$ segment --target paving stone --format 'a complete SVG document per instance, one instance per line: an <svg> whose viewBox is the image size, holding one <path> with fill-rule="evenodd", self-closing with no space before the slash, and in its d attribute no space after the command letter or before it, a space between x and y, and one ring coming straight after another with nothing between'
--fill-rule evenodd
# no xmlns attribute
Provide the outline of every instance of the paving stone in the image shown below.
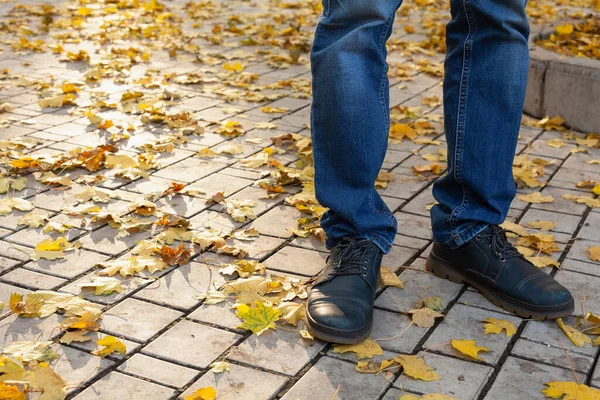
<svg viewBox="0 0 600 400"><path fill-rule="evenodd" d="M444 308L453 300L457 297L463 286L446 280L439 278L431 274L408 269L400 274L400 278L404 284L404 289L400 289L393 287L387 287L376 300L375 305L381 308L398 312L407 312L416 308L417 303L423 298L431 296L439 296L442 300L442 304Z"/></svg>
<svg viewBox="0 0 600 400"><path fill-rule="evenodd" d="M600 284L600 277L591 276L570 271L565 271L561 270L555 275L555 279L572 292L575 302L575 309L573 315L582 315L582 301L586 296L585 305L586 310L600 310L600 293L597 291Z"/></svg>
<svg viewBox="0 0 600 400"><path fill-rule="evenodd" d="M357 399L357 394L364 399L374 399L379 398L383 394L387 387L388 383L383 376L372 374L357 374L355 368L355 364L339 360L327 356L322 358L311 368L302 377L282 398L282 400L296 400L300 399L304 400L315 399L332 399L337 392L337 399L344 400Z"/></svg>
<svg viewBox="0 0 600 400"><path fill-rule="evenodd" d="M215 374L210 371L206 372L202 377L191 385L181 396L190 396L192 393L200 388L209 386L215 388L218 396L221 392L225 398L229 400L269 400L275 398L275 396L284 386L289 380L281 376L234 364L230 364L230 370L220 374Z"/></svg>
<svg viewBox="0 0 600 400"><path fill-rule="evenodd" d="M578 238L586 239L596 241L598 241L600 234L600 214L594 213L590 213L585 220L580 230L577 235Z"/></svg>
<svg viewBox="0 0 600 400"><path fill-rule="evenodd" d="M252 200L257 204L252 209L255 215L259 216L259 215L272 208L283 200L282 194L274 199L264 199L266 192L264 189L255 187L246 187L228 198L228 200ZM218 211L223 211L224 207L222 204L217 204L212 206L212 209Z"/></svg>
<svg viewBox="0 0 600 400"><path fill-rule="evenodd" d="M551 195L554 199L554 201L550 203L534 204L531 207L535 209L540 209L553 212L557 212L576 215L582 215L586 208L585 205L576 203L572 200L568 200L561 197L565 194L571 194L577 196L582 194L573 190L567 190L559 188L547 187L541 191L543 196Z"/></svg>
<svg viewBox="0 0 600 400"><path fill-rule="evenodd" d="M568 271L572 271L596 276L600 276L600 265L589 262L578 261L570 258L566 258L561 264L561 269Z"/></svg>
<svg viewBox="0 0 600 400"><path fill-rule="evenodd" d="M32 271L22 268L18 268L2 276L1 279L9 283L13 283L28 287L34 290L52 290L68 281L55 277Z"/></svg>
<svg viewBox="0 0 600 400"><path fill-rule="evenodd" d="M470 287L458 298L457 303L474 307L476 307L496 312L501 313L512 315L513 314L501 308L496 306L491 302L485 298L482 294Z"/></svg>
<svg viewBox="0 0 600 400"><path fill-rule="evenodd" d="M488 347L491 351L479 353L481 359L486 362L492 364L497 364L510 340L505 334L492 335L485 335L483 321L490 317L503 320L508 320L518 328L521 321L520 318L473 307L465 306L461 304L455 304L425 343L424 348L435 346L435 352L467 359L466 357L456 350L449 344L441 346L436 346L445 343L449 343L454 339L458 340L462 339L475 340L478 346Z"/></svg>
<svg viewBox="0 0 600 400"><path fill-rule="evenodd" d="M117 237L117 231L111 227L107 225L82 237L80 240L84 249L92 250L109 255L115 256L133 247L137 241L146 239L152 235L152 232L146 231L131 233L121 237Z"/></svg>
<svg viewBox="0 0 600 400"><path fill-rule="evenodd" d="M149 279L145 279L142 277L133 277L123 278L119 273L112 277L118 280L122 288L122 292L113 292L107 295L95 295L95 290L92 288L83 288L81 285L90 283L99 276L94 272L86 275L60 288L60 292L65 292L80 296L86 300L105 305L113 304L118 302L124 298L130 296L131 292L135 291L141 286L147 285L152 281Z"/></svg>
<svg viewBox="0 0 600 400"><path fill-rule="evenodd" d="M530 208L524 215L520 223L522 225L529 229L527 223L535 221L553 221L556 225L554 229L548 233L560 232L569 234L573 234L577 228L581 219L580 217L567 214L563 214L552 211L548 211Z"/></svg>
<svg viewBox="0 0 600 400"><path fill-rule="evenodd" d="M192 381L199 373L199 371L168 362L151 357L138 353L119 366L118 370L152 380L158 383L175 387L182 388Z"/></svg>
<svg viewBox="0 0 600 400"><path fill-rule="evenodd" d="M322 243L320 239L313 235L307 238L297 237L288 245L292 246L306 248L304 249L319 251L324 253L329 254L329 249L328 251L324 243Z"/></svg>
<svg viewBox="0 0 600 400"><path fill-rule="evenodd" d="M267 268L272 270L291 273L306 276L313 276L319 273L325 265L326 254L322 252L312 251L301 248L293 247L285 247L264 261Z"/></svg>
<svg viewBox="0 0 600 400"><path fill-rule="evenodd" d="M0 256L0 273L8 270L15 267L21 263L20 261L14 260Z"/></svg>
<svg viewBox="0 0 600 400"><path fill-rule="evenodd" d="M134 299L128 298L114 307L105 312L102 326L103 330L119 335L141 341L144 341L149 339L176 319L181 316L180 312L156 305Z"/></svg>
<svg viewBox="0 0 600 400"><path fill-rule="evenodd" d="M82 400L104 400L144 398L161 399L168 399L175 394L175 391L166 387L117 372L113 371L108 374L78 395L73 399Z"/></svg>
<svg viewBox="0 0 600 400"><path fill-rule="evenodd" d="M27 268L69 279L75 277L92 269L94 265L108 259L108 256L80 249L64 253L66 258L54 260L48 260L42 259L35 261L31 261L23 265Z"/></svg>
<svg viewBox="0 0 600 400"><path fill-rule="evenodd" d="M598 176L597 170L593 172L572 169L568 169L563 166L558 170L549 182L549 186L561 188L567 188L572 190L584 192L587 194L589 193L589 188L577 188L576 185L577 183L590 180L597 180Z"/></svg>
<svg viewBox="0 0 600 400"><path fill-rule="evenodd" d="M242 226L242 223L234 221L229 215L223 213L210 210L206 210L190 219L190 229L196 230L213 229L227 234Z"/></svg>
<svg viewBox="0 0 600 400"><path fill-rule="evenodd" d="M0 347L4 348L14 342L21 341L48 340L52 338L52 334L56 335L60 332L57 328L64 318L56 314L43 318L26 318L17 316L13 314L0 321Z"/></svg>
<svg viewBox="0 0 600 400"><path fill-rule="evenodd" d="M396 217L398 225L398 233L413 236L418 238L430 240L432 236L431 227L431 223L430 218L401 212L394 213Z"/></svg>
<svg viewBox="0 0 600 400"><path fill-rule="evenodd" d="M71 347L73 347L84 351L91 352L100 348L100 346L96 343L97 341L112 335L102 332L90 332L86 335L91 339L89 341L83 342L73 342L68 345ZM121 337L117 337L126 347L126 356L131 356L131 354L137 351L141 346L141 344ZM106 358L116 361L122 361L126 358L119 353L114 353L107 356Z"/></svg>
<svg viewBox="0 0 600 400"><path fill-rule="evenodd" d="M600 262L590 259L588 248L594 246L598 246L598 241L585 240L579 239L574 242L569 251L566 258L595 264L596 265L600 265Z"/></svg>
<svg viewBox="0 0 600 400"><path fill-rule="evenodd" d="M407 212L423 216L429 219L430 211L425 208L437 202L433 196L431 189L426 189L415 197L406 205L402 209L403 212Z"/></svg>
<svg viewBox="0 0 600 400"><path fill-rule="evenodd" d="M419 356L424 358L425 362L436 370L442 380L428 382L411 378L405 374L401 374L399 378L395 381L394 386L398 387L413 393L424 394L438 392L453 396L462 400L476 400L493 372L493 368L473 362L469 362L432 353L426 353L420 352Z"/></svg>
<svg viewBox="0 0 600 400"><path fill-rule="evenodd" d="M260 336L252 335L231 350L226 358L242 363L293 376L299 372L306 365L314 359L318 353L325 347L326 343L317 340L313 341L306 340L301 337L298 332L293 331L278 330L269 334L264 334Z"/></svg>
<svg viewBox="0 0 600 400"><path fill-rule="evenodd" d="M422 249L429 244L429 241L400 234L396 234L394 242L395 245L407 247L415 249Z"/></svg>
<svg viewBox="0 0 600 400"><path fill-rule="evenodd" d="M594 358L569 351L567 350L568 360L564 350L548 345L537 343L523 339L519 339L510 352L516 356L527 359L533 362L539 362L567 369L573 368L578 372L585 374L589 373L594 363Z"/></svg>
<svg viewBox="0 0 600 400"><path fill-rule="evenodd" d="M597 348L587 344L583 347L577 347L569 340L557 324L556 321L528 321L526 326L521 336L523 338L534 342L552 346L558 349L563 349L563 346L567 351L594 357L597 353ZM562 318L566 325L574 326L577 323L575 317Z"/></svg>
<svg viewBox="0 0 600 400"><path fill-rule="evenodd" d="M409 260L414 257L418 254L418 250L406 247L398 246L393 245L388 254L383 256L382 265L387 266L396 272L400 266L406 266Z"/></svg>
<svg viewBox="0 0 600 400"><path fill-rule="evenodd" d="M63 345L58 346L53 346L53 348L59 356L57 360L51 363L53 370L63 378L67 382L74 385L75 383L79 386L83 386L107 369L112 367L115 363L107 358L103 358ZM75 388L69 390L71 393Z"/></svg>
<svg viewBox="0 0 600 400"><path fill-rule="evenodd" d="M144 353L150 355L180 364L198 368L205 368L241 338L241 336L233 333L185 320L178 323L153 341L143 349Z"/></svg>
<svg viewBox="0 0 600 400"><path fill-rule="evenodd" d="M235 316L235 311L229 303L220 303L213 305L202 305L188 315L188 318L194 320L217 326L235 330L241 323L240 319Z"/></svg>
<svg viewBox="0 0 600 400"><path fill-rule="evenodd" d="M394 313L383 310L375 309L374 314L373 329L369 337L377 340L381 347L386 350L398 353L412 353L415 349L428 330L416 327L415 325L409 326L411 323L411 318L406 315Z"/></svg>
<svg viewBox="0 0 600 400"><path fill-rule="evenodd" d="M261 235L250 241L242 241L235 239L231 240L231 244L238 248L241 248L247 251L246 259L261 260L273 254L286 240L265 235ZM216 249L210 249L211 252L216 252Z"/></svg>
<svg viewBox="0 0 600 400"><path fill-rule="evenodd" d="M297 219L301 217L301 212L294 207L280 205L273 208L253 221L248 227L256 229L263 234L286 238L292 236L292 231L298 228L298 224Z"/></svg>
<svg viewBox="0 0 600 400"><path fill-rule="evenodd" d="M546 388L545 383L552 381L573 381L573 372L569 370L535 363L509 356L503 365L494 383L484 398L485 400L514 399L548 399L541 391ZM579 378L581 382L585 382L585 376L580 374Z"/></svg>
<svg viewBox="0 0 600 400"><path fill-rule="evenodd" d="M228 165L221 163L194 157L190 157L168 167L161 169L153 175L167 179L173 178L186 183L191 183L211 174L224 168Z"/></svg>
<svg viewBox="0 0 600 400"><path fill-rule="evenodd" d="M219 287L225 282L224 277L218 272L218 268L212 267L202 263L195 262L191 262L173 270L156 281L135 294L134 298L144 299L184 311L189 310L201 302L193 297L194 296Z"/></svg>

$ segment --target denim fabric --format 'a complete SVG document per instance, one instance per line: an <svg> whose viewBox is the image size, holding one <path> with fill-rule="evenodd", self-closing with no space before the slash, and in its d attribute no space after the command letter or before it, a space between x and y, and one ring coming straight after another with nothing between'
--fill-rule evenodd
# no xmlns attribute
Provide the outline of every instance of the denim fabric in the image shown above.
<svg viewBox="0 0 600 400"><path fill-rule="evenodd" d="M450 0L452 19L447 28L447 52L444 83L444 114L448 151L448 173L435 183L433 193L439 204L431 209L433 234L436 241L454 248L465 243L490 224L503 223L516 190L512 175L512 166L520 124L525 92L529 59L528 46L529 27L525 10L526 0ZM330 210L322 217L321 224L327 236L325 245L329 248L346 235L372 239L385 253L389 252L397 230L397 221L373 186L386 154L389 130L389 87L385 44L391 33L396 11L402 0L323 0L323 11L319 18L310 57L311 63L313 98L311 113L316 198Z"/></svg>

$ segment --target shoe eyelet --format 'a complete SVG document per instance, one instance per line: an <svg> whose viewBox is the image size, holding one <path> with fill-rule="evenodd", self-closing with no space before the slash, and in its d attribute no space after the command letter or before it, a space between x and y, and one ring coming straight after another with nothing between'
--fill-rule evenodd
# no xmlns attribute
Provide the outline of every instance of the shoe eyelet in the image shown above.
<svg viewBox="0 0 600 400"><path fill-rule="evenodd" d="M364 276L362 277L367 277L367 273L364 273L360 275Z"/></svg>
<svg viewBox="0 0 600 400"><path fill-rule="evenodd" d="M477 235L476 237L476 241L477 239L478 241L482 239L481 235Z"/></svg>
<svg viewBox="0 0 600 400"><path fill-rule="evenodd" d="M367 270L367 266L362 265L364 266L361 267L365 270Z"/></svg>
<svg viewBox="0 0 600 400"><path fill-rule="evenodd" d="M500 260L503 264L506 260L505 258L501 257Z"/></svg>
<svg viewBox="0 0 600 400"><path fill-rule="evenodd" d="M491 245L492 244L488 245L488 247L491 251L492 248Z"/></svg>
<svg viewBox="0 0 600 400"><path fill-rule="evenodd" d="M369 261L368 257L367 259L364 260L365 263L368 263Z"/></svg>

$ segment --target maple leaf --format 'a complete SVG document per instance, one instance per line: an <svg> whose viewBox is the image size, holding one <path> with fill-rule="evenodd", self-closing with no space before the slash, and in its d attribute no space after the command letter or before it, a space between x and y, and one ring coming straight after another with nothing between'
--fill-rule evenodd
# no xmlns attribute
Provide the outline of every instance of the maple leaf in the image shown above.
<svg viewBox="0 0 600 400"><path fill-rule="evenodd" d="M475 340L468 340L464 339L460 340L453 339L451 343L453 348L454 348L463 354L473 359L477 360L482 361L478 354L481 351L487 352L489 349L485 347L480 347L476 346Z"/></svg>
<svg viewBox="0 0 600 400"><path fill-rule="evenodd" d="M287 323L296 326L299 320L305 320L306 314L306 308L303 303L289 302L283 302L277 305L276 309L280 311L282 315L282 319Z"/></svg>
<svg viewBox="0 0 600 400"><path fill-rule="evenodd" d="M550 234L544 234L539 233L535 234L530 234L526 236L520 238L517 242L518 245L523 246L531 247L547 254L551 254L560 250L556 245L554 241L554 236Z"/></svg>
<svg viewBox="0 0 600 400"><path fill-rule="evenodd" d="M403 369L403 373L415 379L421 379L419 380L429 381L440 380L440 378L433 367L427 365L424 359L417 356L406 355L402 355L394 358L395 361L402 365Z"/></svg>
<svg viewBox="0 0 600 400"><path fill-rule="evenodd" d="M0 194L6 193L10 190L21 191L26 187L27 179L23 177L16 178L2 177L0 180Z"/></svg>
<svg viewBox="0 0 600 400"><path fill-rule="evenodd" d="M125 344L116 338L112 336L107 336L103 338L96 341L97 344L104 347L103 349L98 349L93 351L91 353L99 356L103 358L113 353L117 352L122 355L126 355L126 348Z"/></svg>
<svg viewBox="0 0 600 400"><path fill-rule="evenodd" d="M510 337L516 333L516 327L509 321L505 320L501 320L494 318L490 317L484 321L481 321L486 323L485 328L485 334L500 334L504 330L507 337Z"/></svg>
<svg viewBox="0 0 600 400"><path fill-rule="evenodd" d="M91 282L87 283L79 284L83 288L90 288L94 289L94 295L108 295L114 292L121 293L123 290L120 281L115 278L105 277L94 277Z"/></svg>
<svg viewBox="0 0 600 400"><path fill-rule="evenodd" d="M27 200L18 198L10 197L6 197L0 200L0 216L7 215L11 213L14 208L21 211L29 211L33 209L33 204Z"/></svg>
<svg viewBox="0 0 600 400"><path fill-rule="evenodd" d="M342 354L340 353L352 352L356 353L358 359L372 358L377 355L383 355L383 351L379 344L372 340L368 338L362 342L355 344L335 344L333 348L333 352Z"/></svg>
<svg viewBox="0 0 600 400"><path fill-rule="evenodd" d="M541 391L546 397L554 399L571 400L600 400L600 393L597 389L591 388L584 384L580 384L576 382L565 382L554 381L544 384L548 387Z"/></svg>
<svg viewBox="0 0 600 400"><path fill-rule="evenodd" d="M53 341L44 341L40 342L34 341L19 341L17 342L13 342L2 350L2 354L14 357L25 363L28 363L32 361L39 361L50 362L60 357L51 348Z"/></svg>
<svg viewBox="0 0 600 400"><path fill-rule="evenodd" d="M551 221L541 221L537 220L539 221L532 221L527 223L527 225L533 228L542 230L543 231L548 231L552 230L556 227L556 223L555 223Z"/></svg>
<svg viewBox="0 0 600 400"><path fill-rule="evenodd" d="M192 394L188 396L184 396L183 400L215 400L217 397L216 390L212 387L203 387L205 388L200 388L193 392Z"/></svg>
<svg viewBox="0 0 600 400"><path fill-rule="evenodd" d="M236 328L240 328L250 330L257 335L260 335L270 328L275 329L275 322L281 318L281 311L277 309L274 309L272 305L267 305L260 301L256 301L255 306L250 308L247 304L242 304L238 305L236 315L236 316L244 321Z"/></svg>
<svg viewBox="0 0 600 400"><path fill-rule="evenodd" d="M568 200L572 200L579 204L584 204L589 207L592 208L600 208L600 199L597 199L586 196L577 196L570 194L563 194L562 197L563 198Z"/></svg>
<svg viewBox="0 0 600 400"><path fill-rule="evenodd" d="M31 260L37 260L42 258L52 260L65 257L64 251L69 251L79 247L80 246L79 242L75 242L71 243L64 237L60 237L55 240L49 239L44 240L38 243L35 247L34 251L31 255Z"/></svg>
<svg viewBox="0 0 600 400"><path fill-rule="evenodd" d="M423 308L425 307L431 309L435 311L442 312L444 309L442 303L442 298L438 296L429 296L431 297L424 298L420 300L416 307L419 308Z"/></svg>
<svg viewBox="0 0 600 400"><path fill-rule="evenodd" d="M533 203L534 204L549 203L554 201L554 198L550 195L546 196L542 196L541 192L534 192L528 195L518 194L516 197L521 200L525 202Z"/></svg>
<svg viewBox="0 0 600 400"><path fill-rule="evenodd" d="M191 250L186 248L182 242L176 249L163 245L160 250L162 260L166 263L171 266L179 265L180 266L185 264L189 261L191 254Z"/></svg>
<svg viewBox="0 0 600 400"><path fill-rule="evenodd" d="M385 266L380 266L380 282L382 286L391 286L396 287L402 289L404 288L404 284L399 278L390 268Z"/></svg>
<svg viewBox="0 0 600 400"><path fill-rule="evenodd" d="M60 342L65 344L69 344L73 342L83 342L90 341L91 337L86 336L89 332L90 331L82 330L78 330L70 332L65 332L65 334L60 338Z"/></svg>
<svg viewBox="0 0 600 400"><path fill-rule="evenodd" d="M591 260L600 262L600 246L592 246L588 248L588 256Z"/></svg>
<svg viewBox="0 0 600 400"><path fill-rule="evenodd" d="M230 367L228 363L223 361L218 361L220 362L215 362L210 364L209 367L213 373L220 373L231 370L230 369Z"/></svg>
<svg viewBox="0 0 600 400"><path fill-rule="evenodd" d="M49 214L45 213L41 213L33 211L19 218L17 225L23 225L27 226L31 228L37 228L45 224L48 220Z"/></svg>
<svg viewBox="0 0 600 400"><path fill-rule="evenodd" d="M53 370L45 363L41 363L31 367L28 375L27 376L27 380L32 388L37 389L41 389L43 392L39 399L40 400L63 400L67 394L67 383Z"/></svg>
<svg viewBox="0 0 600 400"><path fill-rule="evenodd" d="M423 328L427 328L432 327L435 323L435 318L440 318L445 316L430 308L421 308L414 310L408 311L409 314L412 314L412 320L418 327Z"/></svg>
<svg viewBox="0 0 600 400"><path fill-rule="evenodd" d="M196 299L200 300L204 300L204 304L212 305L220 303L227 300L227 295L219 291L209 290L204 293L200 293L193 296Z"/></svg>
<svg viewBox="0 0 600 400"><path fill-rule="evenodd" d="M556 320L559 326L567 336L575 345L579 347L583 347L586 343L590 344L592 343L590 337L576 329L570 326L564 324L561 317Z"/></svg>
<svg viewBox="0 0 600 400"><path fill-rule="evenodd" d="M9 400L26 400L26 393L17 387L13 385L9 385L4 382L0 382L0 399Z"/></svg>

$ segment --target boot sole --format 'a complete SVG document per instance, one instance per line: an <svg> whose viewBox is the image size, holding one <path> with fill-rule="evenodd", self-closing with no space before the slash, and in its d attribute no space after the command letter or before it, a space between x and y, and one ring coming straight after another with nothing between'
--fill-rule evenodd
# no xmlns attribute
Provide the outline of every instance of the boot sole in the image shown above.
<svg viewBox="0 0 600 400"><path fill-rule="evenodd" d="M430 255L427 260L426 265L426 270L441 278L449 280L452 282L460 284L464 283L468 284L480 292L488 300L495 305L522 318L540 320L553 319L566 317L572 314L574 310L574 300L553 309L545 310L532 310L525 307L516 300L512 300L502 296L498 291L488 288L465 275L456 268L438 259L434 259L434 256Z"/></svg>
<svg viewBox="0 0 600 400"><path fill-rule="evenodd" d="M373 323L372 320L366 328L357 332L350 332L336 331L322 326L311 320L307 310L306 319L307 331L314 337L327 342L342 344L357 344L367 339L371 332Z"/></svg>

